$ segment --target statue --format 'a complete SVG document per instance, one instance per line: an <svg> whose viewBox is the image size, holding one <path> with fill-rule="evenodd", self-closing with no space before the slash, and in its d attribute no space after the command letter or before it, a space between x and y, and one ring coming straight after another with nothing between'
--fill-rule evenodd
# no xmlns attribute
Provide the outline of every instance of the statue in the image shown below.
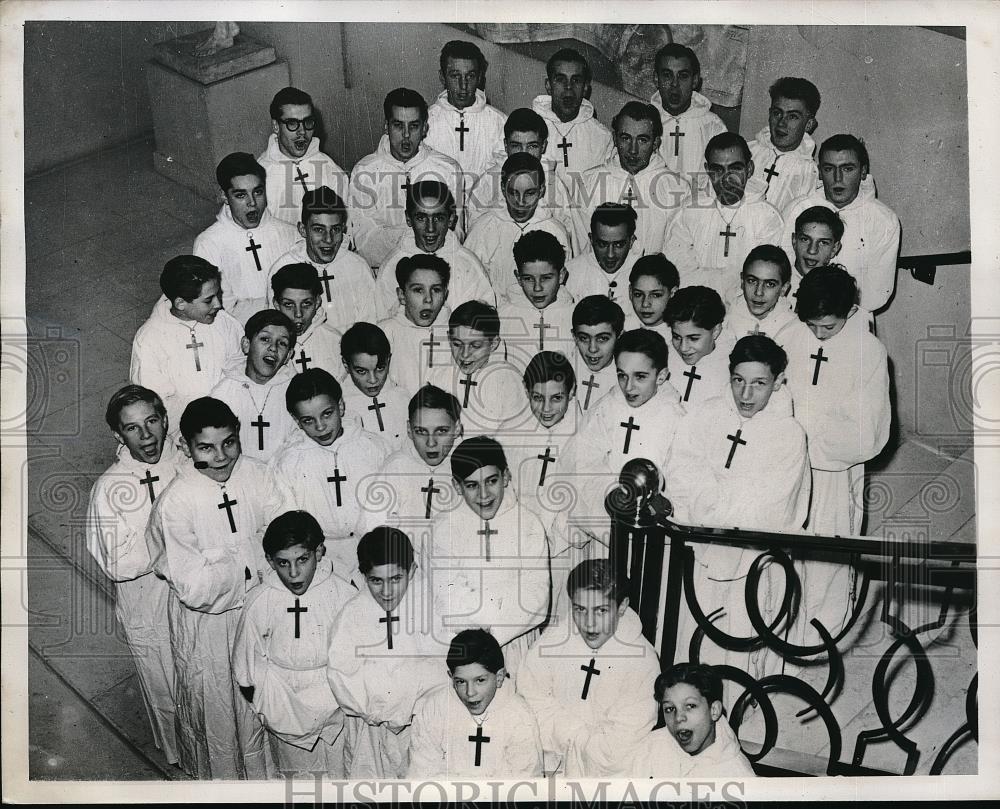
<svg viewBox="0 0 1000 809"><path fill-rule="evenodd" d="M240 30L238 23L231 21L217 21L214 29L210 37L197 45L194 50L194 56L199 57L213 56L220 51L233 47L235 37L239 34Z"/></svg>

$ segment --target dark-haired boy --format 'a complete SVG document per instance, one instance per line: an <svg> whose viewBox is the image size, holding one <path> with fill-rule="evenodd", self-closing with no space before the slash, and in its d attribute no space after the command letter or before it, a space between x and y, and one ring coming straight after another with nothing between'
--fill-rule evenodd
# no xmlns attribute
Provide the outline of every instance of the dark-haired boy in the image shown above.
<svg viewBox="0 0 1000 809"><path fill-rule="evenodd" d="M357 590L335 575L329 560L324 558L324 534L314 517L305 511L287 511L270 522L261 542L270 570L265 573L262 584L250 590L233 641L232 662L234 679L268 731L271 748L280 772L323 772L332 777L344 778L343 749L343 715L327 683L327 669L330 637L335 617Z"/></svg>
<svg viewBox="0 0 1000 809"><path fill-rule="evenodd" d="M590 216L589 241L590 249L578 255L567 263L566 289L576 301L591 295L604 295L624 308L627 295L626 289L631 268L640 255L640 250L634 250L637 216L634 208L623 204L608 202L598 206Z"/></svg>
<svg viewBox="0 0 1000 809"><path fill-rule="evenodd" d="M341 333L330 324L322 299L322 289L316 269L312 264L302 262L285 265L272 274L270 282L273 307L291 320L296 329L295 349L290 356L287 367L294 373L302 372L311 367L321 368L335 376L341 376L343 371L336 351L341 339Z"/></svg>
<svg viewBox="0 0 1000 809"><path fill-rule="evenodd" d="M273 309L265 309L251 316L247 322L241 348L247 359L243 368L230 368L212 391L212 396L228 404L240 420L240 437L244 454L267 462L296 429L284 406L284 393L293 374L286 364L296 344L296 327L285 315Z"/></svg>
<svg viewBox="0 0 1000 809"><path fill-rule="evenodd" d="M507 676L504 654L495 637L481 628L460 631L452 641L446 657L448 680L427 692L417 701L410 740L410 764L406 776L411 779L500 778L540 778L542 774L542 751L537 724L531 710L510 684L504 687Z"/></svg>
<svg viewBox="0 0 1000 809"><path fill-rule="evenodd" d="M725 307L719 294L713 289L702 286L688 286L680 289L671 298L666 308L665 319L670 328L672 353L681 361L672 370L672 383L679 393L681 403L691 405L724 393L730 374L728 354L734 342L731 334L724 329Z"/></svg>
<svg viewBox="0 0 1000 809"><path fill-rule="evenodd" d="M185 406L195 398L209 394L228 368L243 363L240 347L243 334L242 325L223 309L219 269L198 256L182 255L167 261L160 276L160 287L164 296L154 306L150 316L133 337L129 377L133 383L156 391L162 400L175 431Z"/></svg>
<svg viewBox="0 0 1000 809"><path fill-rule="evenodd" d="M387 443L362 429L357 420L344 418L346 410L341 386L331 375L320 369L310 369L294 376L287 386L283 402L289 415L299 427L271 461L274 472L293 489L295 506L311 513L320 523L327 541L327 549L336 573L343 578L348 578L354 562L354 550L366 517L361 505L363 495L358 486L368 473L378 468L390 453Z"/></svg>
<svg viewBox="0 0 1000 809"><path fill-rule="evenodd" d="M674 264L661 253L652 253L643 256L636 261L629 275L628 293L631 306L626 313L626 327L631 329L642 328L654 331L662 335L669 345L671 337L670 327L665 317L668 305L679 286L679 274Z"/></svg>
<svg viewBox="0 0 1000 809"><path fill-rule="evenodd" d="M113 394L107 406L105 419L118 446L117 459L96 481L89 495L86 530L87 548L105 575L115 583L115 614L124 631L141 685L141 695L151 727L154 743L172 765L178 761L175 731L174 674L167 613L169 586L152 573L152 563L144 537L154 501L180 469L184 457L167 438L169 427L165 406L157 393L137 385L127 385Z"/></svg>
<svg viewBox="0 0 1000 809"><path fill-rule="evenodd" d="M386 335L377 325L358 321L345 332L340 342L341 361L348 374L343 387L343 399L347 411L360 421L362 429L378 437L394 451L400 449L406 441L405 423L409 398L389 377L392 350Z"/></svg>
<svg viewBox="0 0 1000 809"><path fill-rule="evenodd" d="M285 87L275 94L269 108L272 126L267 147L257 160L267 172L266 185L267 207L271 215L294 226L299 225L302 200L304 193L325 186L335 190L342 196L346 195L349 179L347 173L326 154L321 151L319 138L314 136L318 124L311 96L296 87Z"/></svg>
<svg viewBox="0 0 1000 809"><path fill-rule="evenodd" d="M814 205L803 210L795 219L791 245L784 248L796 271L792 273L789 297L794 301L800 280L814 268L831 265L841 249L845 227L837 212L823 205Z"/></svg>
<svg viewBox="0 0 1000 809"><path fill-rule="evenodd" d="M576 369L576 374L580 387L578 399L581 409L585 413L604 395L617 386L617 372L614 360L615 343L624 330L625 315L620 306L604 295L591 295L580 300L574 308L572 322L573 334L579 358Z"/></svg>
<svg viewBox="0 0 1000 809"><path fill-rule="evenodd" d="M790 330L797 321L788 301L788 296L792 274L791 266L784 251L775 245L759 245L751 250L746 259L741 276L741 293L731 299L727 308L724 328L729 334L733 343L738 339L749 334L765 334L784 347Z"/></svg>
<svg viewBox="0 0 1000 809"><path fill-rule="evenodd" d="M250 315L266 306L267 290L267 270L296 242L297 234L293 226L272 216L267 210L266 171L249 153L237 152L223 157L216 169L216 179L221 190L223 205L216 217L217 221L195 238L192 253L209 261L220 269L222 296L233 316L244 323Z"/></svg>

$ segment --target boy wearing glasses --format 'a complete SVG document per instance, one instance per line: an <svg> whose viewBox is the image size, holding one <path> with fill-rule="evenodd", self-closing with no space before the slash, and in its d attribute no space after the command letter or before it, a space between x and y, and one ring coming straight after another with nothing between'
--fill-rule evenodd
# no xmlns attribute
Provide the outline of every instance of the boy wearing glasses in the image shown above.
<svg viewBox="0 0 1000 809"><path fill-rule="evenodd" d="M298 224L303 195L322 186L330 187L343 197L347 192L349 177L328 155L320 151L320 138L314 137L318 125L310 95L294 87L286 87L276 93L270 105L272 128L267 147L258 160L267 172L266 187L269 213L273 216L294 226Z"/></svg>

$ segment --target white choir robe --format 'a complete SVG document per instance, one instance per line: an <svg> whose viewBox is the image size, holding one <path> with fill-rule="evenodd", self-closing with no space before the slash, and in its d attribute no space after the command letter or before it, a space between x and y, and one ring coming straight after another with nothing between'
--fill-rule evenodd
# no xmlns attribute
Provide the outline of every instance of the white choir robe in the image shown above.
<svg viewBox="0 0 1000 809"><path fill-rule="evenodd" d="M120 447L116 461L95 481L88 503L86 528L87 548L107 577L115 583L115 614L124 632L138 675L142 699L157 748L162 750L168 763L176 764L178 760L175 730L174 676L167 611L169 585L152 573L152 563L145 540L145 532L154 501L176 474L185 458L168 439L156 464L148 464L135 460L124 446Z"/></svg>
<svg viewBox="0 0 1000 809"><path fill-rule="evenodd" d="M688 109L674 117L663 107L659 90L650 98L650 102L658 111L664 128L659 152L668 167L688 181L692 186L704 191L709 185L705 167L705 148L712 137L727 131L725 124L711 109L711 101L700 93L694 92Z"/></svg>
<svg viewBox="0 0 1000 809"><path fill-rule="evenodd" d="M457 207L458 223L455 234L462 240L461 224L464 214L464 181L462 169L453 159L439 152L425 142L421 144L416 154L404 163L391 155L387 136L383 134L375 152L364 157L356 163L351 173L349 201L353 244L371 267L379 268L393 251L409 229L405 222L406 184L426 180L434 180L445 183L451 191Z"/></svg>
<svg viewBox="0 0 1000 809"><path fill-rule="evenodd" d="M345 715L345 765L347 778L404 778L409 762L410 727L417 699L442 679L449 640L436 637L428 623L428 582L418 566L401 602L390 615L375 601L363 580L358 582L359 592L346 603L335 621L330 640L327 676L335 697ZM388 631L392 632L392 649L388 647Z"/></svg>
<svg viewBox="0 0 1000 809"><path fill-rule="evenodd" d="M631 776L639 779L692 778L736 778L743 779L756 776L725 716L715 722L716 740L700 753L693 756L684 751L665 727L651 731L636 747L629 766Z"/></svg>
<svg viewBox="0 0 1000 809"><path fill-rule="evenodd" d="M168 612L174 662L177 739L182 770L199 779L257 779L275 776L274 765L265 740L266 732L233 682L230 655L240 614L248 589L260 581L267 566L261 542L269 521L292 507L288 492L263 463L247 457L238 458L227 483L216 483L186 464L155 502L145 537L154 569L171 587Z"/></svg>
<svg viewBox="0 0 1000 809"><path fill-rule="evenodd" d="M547 232L555 236L565 249L567 259L572 258L571 239L566 229L540 202L531 218L524 223L517 223L511 217L506 207L488 211L477 219L464 243L464 247L475 254L485 269L493 290L504 290L515 278L516 265L513 254L513 246L525 233L536 230Z"/></svg>
<svg viewBox="0 0 1000 809"><path fill-rule="evenodd" d="M575 350L575 342L572 332L572 316L575 303L569 292L562 287L558 289L556 299L544 309L537 309L525 295L520 285L514 282L507 287L505 296L501 298L498 312L501 323L501 335L507 347L508 358L514 366L521 369L525 368L535 354L541 351L558 351L570 358Z"/></svg>
<svg viewBox="0 0 1000 809"><path fill-rule="evenodd" d="M312 368L319 368L326 371L339 381L343 380L346 374L340 355L340 344L343 334L332 326L328 320L326 310L321 308L316 313L311 323L305 332L297 336L295 346L285 366L296 374Z"/></svg>
<svg viewBox="0 0 1000 809"><path fill-rule="evenodd" d="M799 321L790 304L790 297L780 297L774 308L760 319L749 310L742 291L727 303L723 330L726 334L725 341L731 348L742 337L755 334L762 334L771 338L780 346L787 349L787 342L790 333Z"/></svg>
<svg viewBox="0 0 1000 809"><path fill-rule="evenodd" d="M342 434L329 446L325 447L317 443L299 429L271 460L274 474L291 488L296 508L309 512L318 522L324 533L328 558L332 561L336 574L346 579L357 565L357 544L362 534L364 514L361 505L364 495L360 489L362 479L382 464L389 453L389 447L384 441L363 430L355 419L344 417Z"/></svg>
<svg viewBox="0 0 1000 809"><path fill-rule="evenodd" d="M858 282L861 307L870 312L875 312L884 307L894 292L896 281L896 264L899 251L901 230L898 217L889 207L876 198L876 190L873 176L869 174L862 182L857 198L840 210L826 198L822 187L792 202L783 211L784 228L778 244L784 248L794 266L792 242L796 217L809 207L822 206L838 213L845 226L841 249L834 261L842 265Z"/></svg>
<svg viewBox="0 0 1000 809"><path fill-rule="evenodd" d="M477 435L497 436L502 424L515 419L525 420L531 418L524 392L522 372L504 358L505 349L502 345L491 354L488 361L482 368L469 374L462 372L458 366L450 362L444 366L436 364L428 373L428 381L455 396L462 407L462 419L465 438Z"/></svg>
<svg viewBox="0 0 1000 809"><path fill-rule="evenodd" d="M661 670L655 648L643 637L641 621L633 610L627 607L613 636L597 649L588 647L571 618L549 625L541 638L529 651L518 672L517 689L537 718L548 772L554 771L561 761L560 774L566 778L626 777L631 775L630 751L656 725L657 705L653 698L654 683ZM587 670L592 666L597 671L591 674Z"/></svg>
<svg viewBox="0 0 1000 809"><path fill-rule="evenodd" d="M729 356L734 346L731 335L726 333L725 328L717 340L715 349L692 366L687 365L680 356L671 347L670 354L671 382L679 393L679 400L689 411L708 399L724 395L731 395L731 376L729 368Z"/></svg>
<svg viewBox="0 0 1000 809"><path fill-rule="evenodd" d="M130 382L149 388L159 395L167 411L171 433L177 433L184 408L197 397L208 396L228 368L244 366L245 359L240 347L245 330L227 311L220 311L212 324L183 321L171 314L171 303L162 296L154 306L150 316L138 330L133 340L129 376Z"/></svg>
<svg viewBox="0 0 1000 809"><path fill-rule="evenodd" d="M546 149L544 156L555 163L557 172L564 181L571 177L578 176L586 170L603 164L610 158L614 148L612 132L595 117L595 109L590 100L584 99L576 117L572 121L562 122L552 110L550 94L535 96L531 108L544 119L549 131Z"/></svg>
<svg viewBox="0 0 1000 809"><path fill-rule="evenodd" d="M294 226L301 221L302 199L306 192L325 186L335 191L342 200L347 200L349 180L347 173L331 158L320 150L319 138L313 137L303 157L294 160L280 151L277 134L272 133L269 137L267 148L257 159L266 172L267 210L275 217Z"/></svg>
<svg viewBox="0 0 1000 809"><path fill-rule="evenodd" d="M317 270L323 290L322 302L331 326L342 332L358 321L374 322L376 318L375 300L376 290L373 273L363 257L346 249L346 243L341 245L332 262L324 264L313 260L309 257L305 240L301 239L271 265L267 275L266 304L271 307L273 300L271 279L278 270L289 264L302 263L310 264Z"/></svg>
<svg viewBox="0 0 1000 809"><path fill-rule="evenodd" d="M601 166L593 167L582 174L573 190L574 212L580 230L589 233L592 214L599 205L606 202L626 204L633 208L637 213L636 241L631 250L639 256L661 251L665 234L692 199L689 181L668 169L659 153L653 154L646 168L634 175L623 169L616 149L610 158Z"/></svg>
<svg viewBox="0 0 1000 809"><path fill-rule="evenodd" d="M577 401L582 412L586 414L610 391L618 388L616 364L612 358L608 365L593 373L578 353L575 360L575 371L577 383Z"/></svg>
<svg viewBox="0 0 1000 809"><path fill-rule="evenodd" d="M794 399L796 418L805 429L809 444L809 459L812 470L812 500L807 528L811 532L826 536L860 535L864 526L864 464L876 456L886 444L892 424L886 350L880 341L869 332L861 309L848 319L840 333L820 342L805 324L799 323L788 340L788 385ZM810 643L821 642L814 629L806 624L815 617L835 634L845 624L854 606L855 571L845 558L844 563L808 559L797 564L803 583L803 604L799 622Z"/></svg>
<svg viewBox="0 0 1000 809"><path fill-rule="evenodd" d="M503 649L508 673L515 678L520 661L548 616L550 597L550 561L548 540L540 519L517 501L512 487L508 486L496 515L488 523L489 537L477 533L487 530L486 522L466 505L438 515L431 527L430 576L434 598L434 610L441 637L451 638L464 628L485 628L493 634Z"/></svg>
<svg viewBox="0 0 1000 809"><path fill-rule="evenodd" d="M503 148L504 125L508 116L488 103L483 89L475 89L476 98L472 105L460 110L448 102L447 91L442 91L428 109L428 132L424 143L455 160L466 174L468 182L482 173L496 149Z"/></svg>
<svg viewBox="0 0 1000 809"><path fill-rule="evenodd" d="M357 419L362 429L380 439L393 451L401 449L409 440L406 430L409 398L396 384L387 378L378 396L370 397L358 389L351 378L346 378L342 388L346 411Z"/></svg>
<svg viewBox="0 0 1000 809"><path fill-rule="evenodd" d="M682 286L703 285L715 289L725 301L738 285L745 258L752 248L762 244L779 245L782 233L782 218L778 211L762 198L763 184L754 177L748 181L744 198L736 206L723 206L711 191L684 209L668 230L661 251L677 266Z"/></svg>
<svg viewBox="0 0 1000 809"><path fill-rule="evenodd" d="M605 272L600 266L592 249L588 244L587 250L568 261L566 266L567 276L565 287L577 303L585 297L596 295L606 296L621 307L627 313L631 308L629 289L629 277L636 261L640 256L640 250L634 247L629 252L620 268L612 273Z"/></svg>
<svg viewBox="0 0 1000 809"><path fill-rule="evenodd" d="M754 176L766 183L765 199L779 211L783 210L791 201L812 192L819 183L818 167L815 158L816 144L808 133L804 133L802 140L796 149L786 152L778 151L772 144L769 127L765 126L749 144L755 168Z"/></svg>
<svg viewBox="0 0 1000 809"><path fill-rule="evenodd" d="M346 602L358 592L349 583L334 575L330 561L324 557L317 564L314 577L307 591L297 596L287 589L273 570L267 572L262 583L249 591L236 632L232 655L233 677L238 686L254 688L252 707L271 737L271 747L281 771L325 772L331 777L344 778L342 740L343 718L326 677L330 638L334 621Z"/></svg>
<svg viewBox="0 0 1000 809"><path fill-rule="evenodd" d="M449 232L441 249L432 254L446 260L451 270L448 286L448 305L452 309L469 300L480 300L495 307L496 297L485 269L475 254L459 243L454 233ZM398 261L404 257L414 256L423 253L417 246L412 231L407 231L399 245L385 261L377 277L374 305L379 319L391 317L400 309L397 293L398 286L395 271Z"/></svg>
<svg viewBox="0 0 1000 809"><path fill-rule="evenodd" d="M220 269L223 303L242 325L256 312L267 307L267 300L269 296L268 271L272 264L288 250L299 237L295 227L274 217L266 210L262 212L259 224L255 228L245 229L233 219L229 205L222 206L216 217L217 221L195 238L192 251L194 255L204 258Z"/></svg>
<svg viewBox="0 0 1000 809"><path fill-rule="evenodd" d="M446 302L430 327L418 326L406 318L404 309L400 307L394 315L377 323L388 339L392 350L389 377L407 396L412 397L428 380L432 372L439 366L451 364L448 336L448 327L451 311Z"/></svg>
<svg viewBox="0 0 1000 809"><path fill-rule="evenodd" d="M542 749L536 720L526 702L516 693L512 682L505 680L496 691L490 704L480 717L474 717L459 698L450 682L445 682L428 691L417 703L410 738L410 762L406 777L411 780L446 779L537 779L542 777ZM477 765L477 735L483 738L478 745L479 757Z"/></svg>
<svg viewBox="0 0 1000 809"><path fill-rule="evenodd" d="M211 396L227 404L240 421L240 438L243 455L266 462L272 457L298 428L285 406L285 393L293 374L286 364L267 382L259 384L250 380L243 369L228 371L212 391ZM254 422L260 422L263 426L255 426Z"/></svg>

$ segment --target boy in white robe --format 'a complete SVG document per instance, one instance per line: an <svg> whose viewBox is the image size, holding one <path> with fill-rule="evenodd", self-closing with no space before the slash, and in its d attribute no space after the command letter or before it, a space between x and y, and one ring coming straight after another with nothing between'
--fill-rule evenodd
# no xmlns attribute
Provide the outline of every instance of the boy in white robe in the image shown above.
<svg viewBox="0 0 1000 809"><path fill-rule="evenodd" d="M729 334L733 344L740 338L749 334L764 334L772 338L782 347L786 347L789 332L798 322L789 304L788 294L792 272L786 253L775 245L757 245L747 256L741 276L741 292L732 298L727 308L724 328Z"/></svg>
<svg viewBox="0 0 1000 809"><path fill-rule="evenodd" d="M868 312L877 312L887 304L895 289L897 256L899 251L901 230L898 217L890 208L877 198L874 180L870 173L870 161L866 145L854 135L837 134L824 141L819 150L819 169L823 187L789 203L783 213L785 223L782 241L772 243L789 244L798 215L809 207L821 205L837 212L845 225L839 261L858 282L860 293L859 305Z"/></svg>
<svg viewBox="0 0 1000 809"><path fill-rule="evenodd" d="M465 439L454 451L450 460L454 484L465 504L438 516L432 523L431 576L437 625L446 635L464 628L479 627L488 629L503 647L509 673L516 678L517 667L549 613L550 587L549 545L542 523L530 510L520 506L510 489L511 477L505 453L494 439L482 436Z"/></svg>
<svg viewBox="0 0 1000 809"><path fill-rule="evenodd" d="M631 206L608 202L597 206L590 218L590 228L588 236L590 249L578 255L567 263L566 288L576 301L591 295L603 295L622 307L626 307L628 281L632 266L640 256L640 249L634 249L637 218L635 210Z"/></svg>
<svg viewBox="0 0 1000 809"><path fill-rule="evenodd" d="M783 77L774 82L769 89L770 101L767 126L758 132L756 138L748 144L758 177L766 183L765 199L780 211L793 200L812 192L818 186L818 170L815 158L815 143L810 136L817 127L816 115L821 101L820 93L813 83L803 78Z"/></svg>
<svg viewBox="0 0 1000 809"><path fill-rule="evenodd" d="M249 153L235 152L222 159L216 169L216 177L225 202L217 215L217 221L195 238L192 252L218 267L221 274L223 299L231 312L242 324L253 313L265 307L268 287L267 269L296 242L297 234L293 225L274 217L267 210L266 171Z"/></svg>
<svg viewBox="0 0 1000 809"><path fill-rule="evenodd" d="M518 674L517 689L537 717L546 761L545 772L559 771L565 778L627 777L632 774L630 763L632 748L649 733L656 721L656 705L648 698L661 668L653 646L642 636L642 625L636 613L629 609L628 585L621 575L615 575L607 558L582 561L569 575L566 586L571 604L571 621L549 626L538 642L529 651Z"/></svg>
<svg viewBox="0 0 1000 809"><path fill-rule="evenodd" d="M327 312L323 305L322 288L316 268L310 263L301 262L285 265L270 277L272 306L287 316L296 327L295 347L289 357L288 366L295 374L304 371L311 367L318 367L337 377L343 374L338 351L342 334L329 323Z"/></svg>
<svg viewBox="0 0 1000 809"><path fill-rule="evenodd" d="M405 235L407 228L404 217L406 188L412 183L424 179L440 181L447 184L459 209L457 213L456 235L461 242L464 193L463 169L451 158L439 152L424 141L428 132L428 108L421 94L407 88L398 88L388 93L383 104L386 134L381 139L375 152L358 161L351 173L349 203L351 210L353 243L358 251L373 268L379 268Z"/></svg>
<svg viewBox="0 0 1000 809"><path fill-rule="evenodd" d="M669 169L658 152L663 131L659 115L653 106L636 101L628 101L612 121L615 150L606 162L583 173L574 189L575 214L581 228L586 229L597 206L607 202L626 204L637 212L636 247L640 255L661 250L664 234L691 199L691 187L688 181Z"/></svg>
<svg viewBox="0 0 1000 809"><path fill-rule="evenodd" d="M479 86L484 84L488 63L481 51L474 43L453 39L444 45L440 54L440 80L445 89L428 109L428 130L425 142L431 147L455 160L462 168L470 182L480 175L496 149L501 147L506 114L487 103L486 94Z"/></svg>
<svg viewBox="0 0 1000 809"><path fill-rule="evenodd" d="M792 273L789 297L792 310L800 281L809 272L817 267L831 265L840 252L845 228L844 223L836 211L822 205L815 205L803 210L795 219L791 245L784 247L796 271Z"/></svg>
<svg viewBox="0 0 1000 809"><path fill-rule="evenodd" d="M679 286L679 274L676 267L661 253L652 253L643 256L635 262L628 278L628 292L631 305L625 315L625 326L629 329L643 328L660 333L669 342L671 336L670 327L665 318L668 305Z"/></svg>
<svg viewBox="0 0 1000 809"><path fill-rule="evenodd" d="M319 525L307 511L289 511L272 520L261 541L269 568L261 584L249 591L236 633L232 654L233 676L243 695L267 729L271 748L280 773L325 773L328 777L343 778L343 718L326 678L332 626L337 615L356 590L334 574L329 560L324 558L324 536Z"/></svg>
<svg viewBox="0 0 1000 809"><path fill-rule="evenodd" d="M363 430L356 418L345 419L346 409L340 384L322 369L310 369L294 376L288 384L284 401L288 412L299 428L272 459L273 472L291 487L296 507L309 512L318 520L326 539L326 547L336 574L347 580L354 565L357 542L366 524L362 503L362 481L373 469L377 469L389 454L389 447L383 440Z"/></svg>
<svg viewBox="0 0 1000 809"><path fill-rule="evenodd" d="M689 408L708 399L727 394L730 376L729 353L735 342L724 326L726 310L718 293L713 289L701 286L689 286L679 289L667 304L665 319L670 328L673 353L680 361L672 371L671 382L679 392L680 402Z"/></svg>
<svg viewBox="0 0 1000 809"><path fill-rule="evenodd" d="M265 740L266 731L239 692L232 676L230 654L246 592L259 581L267 567L260 545L266 524L289 507L288 493L262 462L241 455L238 420L225 403L205 396L190 403L181 417L182 452L191 460L156 499L145 535L154 571L168 582L171 590L168 612L174 663L177 738L180 768L198 779L257 779L275 777L274 765Z"/></svg>
<svg viewBox="0 0 1000 809"><path fill-rule="evenodd" d="M496 297L485 270L476 255L459 243L453 229L457 217L455 203L446 184L432 180L412 182L406 196L406 223L410 230L383 264L376 281L377 291L375 305L379 318L393 317L399 307L394 269L401 258L423 253L437 256L446 261L450 267L449 296L453 306L468 300L480 300L495 305Z"/></svg>
<svg viewBox="0 0 1000 809"><path fill-rule="evenodd" d="M302 200L301 219L297 226L300 237L268 270L269 304L273 301L271 286L275 273L288 264L308 263L315 268L322 286L322 303L330 326L342 332L357 320L372 320L375 316L375 279L365 259L347 249L344 240L348 227L348 215L342 198L330 188L324 186L305 193Z"/></svg>
<svg viewBox="0 0 1000 809"><path fill-rule="evenodd" d="M566 229L542 203L547 193L547 183L544 169L539 159L525 151L506 158L501 169L501 180L505 205L486 212L475 221L464 244L466 248L475 253L484 266L493 288L502 295L516 267L513 257L513 245L524 234L533 230L543 230L556 237L569 255L572 255L571 239Z"/></svg>
<svg viewBox="0 0 1000 809"><path fill-rule="evenodd" d="M170 764L177 764L173 665L167 613L169 588L166 582L152 574L152 564L145 540L145 531L156 495L162 492L176 474L184 458L172 443L166 440L169 428L168 419L162 400L154 391L130 384L117 391L108 402L105 419L119 447L116 461L97 479L91 491L87 512L87 548L107 577L115 583L115 614L122 627L136 668L142 700L152 731L154 743Z"/></svg>
<svg viewBox="0 0 1000 809"><path fill-rule="evenodd" d="M460 631L451 643L446 659L449 682L438 685L417 701L410 739L410 760L406 778L413 780L438 779L536 779L542 777L542 752L537 723L529 707L506 680L505 656L496 638L482 628Z"/></svg>
<svg viewBox="0 0 1000 809"><path fill-rule="evenodd" d="M240 439L246 455L266 462L275 454L296 429L284 406L285 392L293 374L286 364L296 345L296 327L284 314L273 309L265 309L248 318L241 347L246 359L243 368L230 368L212 391L212 396L228 404L241 422Z"/></svg>
<svg viewBox="0 0 1000 809"><path fill-rule="evenodd" d="M624 330L625 317L622 307L604 295L591 295L580 300L574 308L572 324L577 350L576 377L580 386L578 403L582 412L586 413L607 393L617 387L617 371L614 359L615 343Z"/></svg>
<svg viewBox="0 0 1000 809"><path fill-rule="evenodd" d="M404 532L385 526L372 529L357 543L358 593L346 603L334 625L330 640L327 675L335 697L344 713L346 778L405 778L409 765L410 728L417 699L440 681L439 662L443 647L428 625L428 585L414 558L414 551Z"/></svg>
<svg viewBox="0 0 1000 809"><path fill-rule="evenodd" d="M392 357L391 347L385 334L378 326L364 322L356 322L344 335L340 343L340 355L348 377L343 387L343 398L346 408L360 423L362 429L378 437L393 451L401 449L407 440L405 425L409 398L396 384L389 380L389 370Z"/></svg>
<svg viewBox="0 0 1000 809"><path fill-rule="evenodd" d="M342 197L346 196L349 180L348 174L320 149L320 139L313 137L317 124L311 95L294 87L287 87L278 91L273 98L269 108L272 125L267 147L257 160L266 170L267 209L272 216L294 226L299 225L303 194L323 186L333 189Z"/></svg>
<svg viewBox="0 0 1000 809"><path fill-rule="evenodd" d="M683 286L698 285L709 286L724 296L729 294L750 250L759 244L781 244L782 220L778 211L763 198L765 184L754 177L754 163L745 140L739 135L727 132L711 138L705 150L705 165L711 184L710 189L684 209L668 230L663 245L663 253L678 266Z"/></svg>
<svg viewBox="0 0 1000 809"><path fill-rule="evenodd" d="M658 89L649 101L659 112L664 136L659 150L667 167L688 181L693 187L704 191L708 183L702 174L705 147L712 137L726 131L726 126L718 116L711 111L711 101L699 92L702 82L699 59L692 49L678 43L671 43L661 48L655 56L655 76Z"/></svg>
<svg viewBox="0 0 1000 809"><path fill-rule="evenodd" d="M444 259L430 254L419 253L399 260L394 268L385 267L383 271L393 271L397 285L396 293L399 307L392 317L379 321L378 325L389 339L395 360L391 365L389 377L405 394L411 395L427 382L434 369L449 362L447 343L448 321L451 313L446 304L449 292L450 267Z"/></svg>
<svg viewBox="0 0 1000 809"><path fill-rule="evenodd" d="M243 356L240 349L243 333L242 325L223 309L219 269L198 256L182 255L167 261L160 277L160 287L164 295L154 306L150 317L138 330L133 340L129 376L132 383L157 391L165 406L170 424L179 425L181 413L190 401L209 394L228 368L242 364Z"/></svg>

